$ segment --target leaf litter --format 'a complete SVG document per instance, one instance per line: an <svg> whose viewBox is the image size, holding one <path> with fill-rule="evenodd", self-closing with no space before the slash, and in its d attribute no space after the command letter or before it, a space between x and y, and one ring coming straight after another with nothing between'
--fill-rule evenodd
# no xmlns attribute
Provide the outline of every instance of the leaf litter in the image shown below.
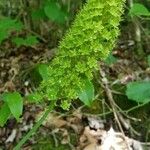
<svg viewBox="0 0 150 150"><path fill-rule="evenodd" d="M49 114L48 119L44 121L43 126L47 128L53 128L52 132L56 134L60 132L62 133L62 137L61 144L70 144L70 137L69 133L71 129L75 132L74 133L78 135L78 140L79 138L77 145L74 149L79 150L112 150L110 149L117 150L143 150L142 145L140 142L126 136L125 136L120 132L115 131L112 126L107 130L105 129L105 125L106 121L95 115L87 116L83 115L80 111L80 115L77 111L73 114L75 115L67 116L63 116L56 114L58 113L53 113ZM38 119L41 115L42 117L42 112L40 112L36 117ZM84 124L84 120L86 119L87 121L85 126Z"/></svg>

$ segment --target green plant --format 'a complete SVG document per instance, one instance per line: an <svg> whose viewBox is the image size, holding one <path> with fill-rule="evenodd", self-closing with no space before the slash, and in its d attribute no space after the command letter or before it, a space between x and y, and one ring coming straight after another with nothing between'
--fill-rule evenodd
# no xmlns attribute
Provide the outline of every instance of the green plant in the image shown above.
<svg viewBox="0 0 150 150"><path fill-rule="evenodd" d="M39 92L42 98L47 98L45 99L51 100L51 104L49 108L43 116L31 130L18 144L13 150L18 150L30 136L34 133L44 120L50 111L53 110L56 104L56 100L61 99L62 104L61 105L64 109L68 109L71 103L72 99L80 98L86 105L90 106L94 98L94 87L92 83L93 75L93 71L98 69L98 61L103 60L107 57L111 49L114 47L116 39L119 33L119 23L121 19L121 15L123 11L124 0L101 0L101 2L98 0L89 0L78 14L72 26L66 34L64 38L60 43L55 57L50 64L48 68L48 76L44 77L42 82L39 88Z"/></svg>
<svg viewBox="0 0 150 150"><path fill-rule="evenodd" d="M135 48L137 51L137 55L138 53L139 57L143 57L144 56L143 43L144 40L142 34L143 32L143 30L145 35L148 35L148 33L144 28L146 23L148 27L149 26L148 22L145 22L146 19L150 20L149 19L150 15L150 11L148 9L145 5L147 4L144 4L148 2L144 1L141 3L139 3L129 0L129 14L128 12L131 23L132 21L134 34L134 39L136 43L136 48Z"/></svg>
<svg viewBox="0 0 150 150"><path fill-rule="evenodd" d="M68 14L67 10L63 9L62 10L62 5L60 5L61 1L49 0L44 0L46 1L42 1L41 4L41 6L40 4L38 9L38 7L36 8L31 9L32 14L31 15L32 19L35 20L43 19L44 20L49 20L58 24L64 24L68 16Z"/></svg>
<svg viewBox="0 0 150 150"><path fill-rule="evenodd" d="M0 44L1 44L3 40L4 40L10 36L11 32L16 31L20 31L23 27L22 23L16 20L9 18L5 17L7 18L0 19Z"/></svg>
<svg viewBox="0 0 150 150"><path fill-rule="evenodd" d="M65 24L68 17L68 13L67 8L65 5L59 5L63 2L60 1L50 0L39 1L41 2L38 5L37 3L33 1L28 3L23 0L19 1L20 6L16 0L12 2L8 2L12 7L11 6L7 6L7 1L5 4L4 2L0 3L0 8L1 6L3 11L0 14L2 16L0 19L0 44L5 40L9 38L9 40L11 39L14 44L18 47L22 46L32 46L36 45L39 41L38 42L37 37L39 38L42 36L37 33L33 31L36 30L40 30L41 28L39 24L44 21L48 24L49 22L53 22L59 24ZM26 31L34 34L34 36L29 34L23 37L19 37L17 34L23 32L21 31ZM15 36L11 38L11 33L15 33L17 35ZM8 11L10 15L3 13L3 12ZM36 28L38 23L38 29ZM51 30L49 29L48 33ZM41 39L44 41L46 40ZM28 13L27 14L27 15L24 14Z"/></svg>
<svg viewBox="0 0 150 150"><path fill-rule="evenodd" d="M110 53L106 60L105 61L106 64L109 65L113 64L117 62L117 58L115 57Z"/></svg>
<svg viewBox="0 0 150 150"><path fill-rule="evenodd" d="M27 46L32 46L37 44L38 42L37 37L32 35L28 35L26 38L22 38L17 36L17 37L10 38L12 32L14 32L18 33L24 29L24 25L19 21L15 20L17 19L13 19L6 17L2 19L0 19L0 44L5 40L8 38L12 39L12 42L18 46L18 47L22 45Z"/></svg>
<svg viewBox="0 0 150 150"><path fill-rule="evenodd" d="M138 17L143 16L150 16L150 12L143 4L137 3L133 3L133 5L130 10L129 13L130 16L140 16Z"/></svg>
<svg viewBox="0 0 150 150"><path fill-rule="evenodd" d="M49 67L49 76L48 80L44 80L41 84L40 88L41 94L44 97L50 100L54 100L61 99L63 103L68 104L68 108L71 99L77 99L80 95L79 91L85 90L84 89L86 82L90 82L93 78L92 72L98 69L98 61L103 60L107 57L111 49L114 47L116 39L119 33L118 25L121 19L121 15L123 11L123 4L124 0L108 0L106 1L102 0L101 2L98 0L89 0L78 14L72 26L66 34L62 41L60 42L56 56L52 61Z"/></svg>
<svg viewBox="0 0 150 150"><path fill-rule="evenodd" d="M23 97L17 92L6 92L0 95L1 104L0 102L0 126L3 127L6 123L8 119L12 116L16 118L18 122L20 116L22 115L23 105L23 99L28 100L28 102L33 103L38 103L41 99L42 98L40 94L36 92L30 94L24 97ZM47 79L47 70L48 66L45 64L37 64L33 70L36 72L36 77L34 78L39 78L35 81L37 82L40 82L42 80Z"/></svg>
<svg viewBox="0 0 150 150"><path fill-rule="evenodd" d="M128 98L132 100L137 102L144 103L150 102L150 81L135 81L137 82L132 82L127 85L126 96L127 94Z"/></svg>
<svg viewBox="0 0 150 150"><path fill-rule="evenodd" d="M37 37L35 36L29 35L25 38L23 38L17 37L12 39L12 40L16 45L18 47L23 46L21 45L28 46L32 46L37 44L38 42Z"/></svg>
<svg viewBox="0 0 150 150"><path fill-rule="evenodd" d="M60 8L57 3L56 1L48 1L44 6L44 11L46 16L51 20L57 23L63 24L63 22L64 24L67 17L67 12L66 12L61 9Z"/></svg>
<svg viewBox="0 0 150 150"><path fill-rule="evenodd" d="M51 104L47 109L44 114L38 121L35 125L23 138L17 145L13 150L20 150L21 146L29 139L32 134L36 132L36 131L40 126L42 123L46 118L50 112L54 109L55 104L52 100Z"/></svg>
<svg viewBox="0 0 150 150"><path fill-rule="evenodd" d="M3 104L0 108L0 126L4 126L4 125L11 115L13 115L18 121L21 114L22 116L23 104L23 100L21 96L18 92L14 92L12 93L3 93L0 98L2 99L3 103Z"/></svg>

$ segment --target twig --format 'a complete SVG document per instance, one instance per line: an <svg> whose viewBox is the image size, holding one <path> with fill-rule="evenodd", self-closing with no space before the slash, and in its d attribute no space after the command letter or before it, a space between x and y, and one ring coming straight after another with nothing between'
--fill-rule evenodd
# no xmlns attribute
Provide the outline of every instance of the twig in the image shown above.
<svg viewBox="0 0 150 150"><path fill-rule="evenodd" d="M117 123L120 130L124 136L125 138L125 135L120 122L121 121L124 126L124 124L125 120L124 122L123 118L117 110L116 106L114 105L116 105L114 101L113 96L110 89L109 90L108 81L106 77L105 72L103 72L100 68L100 74L102 78L102 82L101 86L102 84L104 88L109 101L113 111L115 119ZM128 142L126 141L125 141L128 148L129 149L130 149L129 146Z"/></svg>
<svg viewBox="0 0 150 150"><path fill-rule="evenodd" d="M149 102L149 101L142 104L136 106L124 111L126 113L128 113L139 108L144 106L145 105L149 103Z"/></svg>
<svg viewBox="0 0 150 150"><path fill-rule="evenodd" d="M115 106L115 105L111 91L108 86L108 81L104 72L100 69L100 73L102 78L102 83L105 90L108 98L113 111L115 119L116 119L118 125L121 132L124 133L121 125L119 120Z"/></svg>
<svg viewBox="0 0 150 150"><path fill-rule="evenodd" d="M51 135L52 135L54 140L55 146L56 147L58 147L58 141L56 137L55 132L52 131Z"/></svg>

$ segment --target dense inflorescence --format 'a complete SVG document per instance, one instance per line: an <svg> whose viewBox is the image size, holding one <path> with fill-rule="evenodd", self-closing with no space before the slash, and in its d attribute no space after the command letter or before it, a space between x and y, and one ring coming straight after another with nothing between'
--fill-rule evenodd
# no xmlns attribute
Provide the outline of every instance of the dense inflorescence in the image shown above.
<svg viewBox="0 0 150 150"><path fill-rule="evenodd" d="M40 89L43 96L51 100L58 99L63 99L69 100L78 98L78 89L81 89L85 82L85 79L92 80L93 76L92 71L98 68L98 61L105 59L108 55L110 51L115 45L115 41L119 33L119 29L118 26L121 19L121 15L123 11L124 0L88 0L88 1L83 8L77 15L75 20L73 24L66 34L64 38L60 43L58 47L58 51L56 52L56 56L50 64L49 69L49 76L48 80L44 80L41 84Z"/></svg>

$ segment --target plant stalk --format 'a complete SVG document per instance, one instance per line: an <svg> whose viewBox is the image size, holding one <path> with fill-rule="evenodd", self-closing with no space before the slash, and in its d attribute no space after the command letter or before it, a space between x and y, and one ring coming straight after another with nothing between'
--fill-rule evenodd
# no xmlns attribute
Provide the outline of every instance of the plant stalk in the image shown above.
<svg viewBox="0 0 150 150"><path fill-rule="evenodd" d="M55 101L52 101L51 104L40 119L33 127L19 142L14 148L13 150L20 150L22 145L32 136L32 134L36 132L36 131L41 125L48 115L54 108L55 104Z"/></svg>

